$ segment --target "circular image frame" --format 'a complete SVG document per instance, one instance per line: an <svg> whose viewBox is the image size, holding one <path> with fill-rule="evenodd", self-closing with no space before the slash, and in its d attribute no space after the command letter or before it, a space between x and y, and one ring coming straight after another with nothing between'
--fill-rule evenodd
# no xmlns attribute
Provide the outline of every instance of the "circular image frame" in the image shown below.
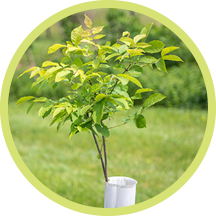
<svg viewBox="0 0 216 216"><path fill-rule="evenodd" d="M20 46L13 57L7 70L3 84L1 98L1 116L3 133L9 150L12 157L18 167L22 173L31 184L47 197L57 203L63 206L76 211L88 214L101 215L119 215L134 213L151 207L161 202L169 197L178 190L189 180L201 163L208 149L212 136L215 122L214 118L216 109L214 88L210 73L205 61L197 47L189 37L177 25L167 18L157 12L143 6L128 2L108 1L98 1L94 2L88 2L73 6L57 13L43 22L30 33ZM67 16L86 10L105 8L112 8L110 7L128 10L132 10L135 12L143 14L156 20L160 20L161 23L173 31L186 45L194 56L201 70L206 85L208 98L208 117L204 139L198 152L194 160L182 176L172 185L164 191L153 198L133 206L116 209L106 209L90 207L75 203L64 198L58 195L45 186L32 174L23 161L16 148L10 130L8 115L8 101L9 91L13 75L17 65L27 48L38 36L50 26Z"/></svg>

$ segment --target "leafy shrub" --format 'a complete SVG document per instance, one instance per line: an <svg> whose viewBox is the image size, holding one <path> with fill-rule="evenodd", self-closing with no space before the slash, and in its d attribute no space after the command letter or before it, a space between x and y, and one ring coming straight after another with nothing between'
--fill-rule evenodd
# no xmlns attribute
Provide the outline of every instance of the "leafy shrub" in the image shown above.
<svg viewBox="0 0 216 216"><path fill-rule="evenodd" d="M163 100L160 105L168 107L192 108L198 108L207 109L207 94L204 81L201 72L199 68L196 64L183 64L178 67L177 66L173 66L169 68L169 74L160 73L156 69L152 71L151 69L146 69L143 74L140 78L142 85L149 88L153 88L155 91L159 91L167 96L167 100ZM138 104L143 102L143 99L137 102ZM133 94L134 89L131 89Z"/></svg>

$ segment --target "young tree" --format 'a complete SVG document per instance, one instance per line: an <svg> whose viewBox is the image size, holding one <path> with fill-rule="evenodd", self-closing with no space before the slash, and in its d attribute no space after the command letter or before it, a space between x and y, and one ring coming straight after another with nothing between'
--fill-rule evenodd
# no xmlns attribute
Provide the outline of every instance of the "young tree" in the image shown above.
<svg viewBox="0 0 216 216"><path fill-rule="evenodd" d="M55 87L60 83L67 85L71 90L64 95L66 96L56 101L44 97L36 98L33 96L26 96L19 99L17 105L28 101L32 101L27 111L28 113L35 103L42 102L43 104L38 113L39 117L44 118L52 114L53 118L50 125L57 124L57 130L67 121L71 121L69 140L75 134L82 132L91 132L98 151L98 157L101 161L105 180L108 182L106 142L106 138L110 135L107 123L112 117L114 113L130 109L134 106L134 101L141 98L141 94L154 90L144 87L137 78L143 73L143 69L147 66L153 67L154 64L157 69L163 72L167 72L165 64L165 60L178 61L182 61L178 56L168 54L173 51L179 48L174 46L164 48L165 44L158 40L154 40L147 43L145 41L151 29L153 24L151 23L144 27L139 34L131 39L129 31L124 31L119 39L112 45L108 40L105 45L98 45L97 40L106 36L101 33L103 26L93 27L91 19L85 15L84 24L88 28L84 31L81 25L71 31L71 41L66 41L66 44L55 44L49 48L48 54L54 53L61 48L64 56L60 63L48 61L43 62L42 67L32 67L22 73L19 78L30 71L30 78L37 77L32 86L41 85L39 86L52 85ZM142 106L138 108L136 112L131 114L125 119L123 124L133 121L138 129L146 128L146 121L144 115L146 109L165 98L165 96L159 93L154 93L145 100ZM138 88L134 95L130 96L127 92L129 82L134 83ZM101 149L97 138L102 135L102 147ZM157 59L153 54L161 52L161 57ZM107 68L112 70L111 75L106 72ZM114 65L110 64L114 59ZM83 63L80 57L84 59Z"/></svg>

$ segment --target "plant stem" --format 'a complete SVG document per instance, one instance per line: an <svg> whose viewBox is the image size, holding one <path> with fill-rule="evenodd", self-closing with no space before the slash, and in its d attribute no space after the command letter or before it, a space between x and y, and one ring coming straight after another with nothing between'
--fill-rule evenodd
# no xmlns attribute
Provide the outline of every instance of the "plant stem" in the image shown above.
<svg viewBox="0 0 216 216"><path fill-rule="evenodd" d="M107 169L107 161L106 148L105 138L106 137L102 136L103 141L104 153L105 167L105 176L106 182L108 182L108 178Z"/></svg>
<svg viewBox="0 0 216 216"><path fill-rule="evenodd" d="M71 86L63 82L61 83L71 88Z"/></svg>
<svg viewBox="0 0 216 216"><path fill-rule="evenodd" d="M108 182L108 179L106 173L104 164L102 154L99 148L99 147L96 137L94 133L92 133L93 135L94 140L99 154L100 156L102 166L104 175L106 182Z"/></svg>
<svg viewBox="0 0 216 216"><path fill-rule="evenodd" d="M120 80L117 80L110 92L110 95L112 93L119 81ZM126 73L129 69L131 66L131 62L129 65L122 74Z"/></svg>
<svg viewBox="0 0 216 216"><path fill-rule="evenodd" d="M95 44L94 36L92 32L92 29L91 32L91 36L94 43ZM96 51L96 47L97 46L93 45L95 50L96 57L98 56L97 49Z"/></svg>
<svg viewBox="0 0 216 216"><path fill-rule="evenodd" d="M112 127L107 128L110 129L114 128L127 124L127 122L126 122L123 123Z"/></svg>
<svg viewBox="0 0 216 216"><path fill-rule="evenodd" d="M72 63L74 59L74 53L76 52L73 52L72 59Z"/></svg>

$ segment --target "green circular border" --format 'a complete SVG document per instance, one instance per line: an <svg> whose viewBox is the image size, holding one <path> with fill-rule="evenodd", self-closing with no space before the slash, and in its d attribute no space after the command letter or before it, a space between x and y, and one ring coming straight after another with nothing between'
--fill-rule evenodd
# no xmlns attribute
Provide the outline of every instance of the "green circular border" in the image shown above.
<svg viewBox="0 0 216 216"><path fill-rule="evenodd" d="M59 204L70 209L83 213L89 214L106 216L130 214L149 208L161 202L169 197L182 187L190 178L198 168L204 157L210 144L214 129L216 105L215 100L215 95L213 83L208 67L202 55L196 46L186 33L170 20L164 16L157 12L144 6L132 3L120 1L105 0L103 1L97 1L84 3L70 7L59 12L47 19L32 31L26 38L17 50L10 63L5 76L2 88L1 101L0 106L1 120L4 137L11 155L16 164L22 173L31 184L47 197ZM58 195L42 184L30 171L23 161L17 150L13 140L9 125L8 110L8 100L10 87L13 75L20 60L26 50L33 41L43 32L49 27L58 21L72 14L87 10L95 9L99 9L102 8L116 8L135 11L135 12L143 14L159 21L174 32L186 45L194 56L202 72L207 89L208 101L208 117L205 135L200 148L195 158L189 167L181 177L172 185L164 191L156 196L146 201L132 206L121 208L109 209L90 207L75 203L64 198Z"/></svg>

